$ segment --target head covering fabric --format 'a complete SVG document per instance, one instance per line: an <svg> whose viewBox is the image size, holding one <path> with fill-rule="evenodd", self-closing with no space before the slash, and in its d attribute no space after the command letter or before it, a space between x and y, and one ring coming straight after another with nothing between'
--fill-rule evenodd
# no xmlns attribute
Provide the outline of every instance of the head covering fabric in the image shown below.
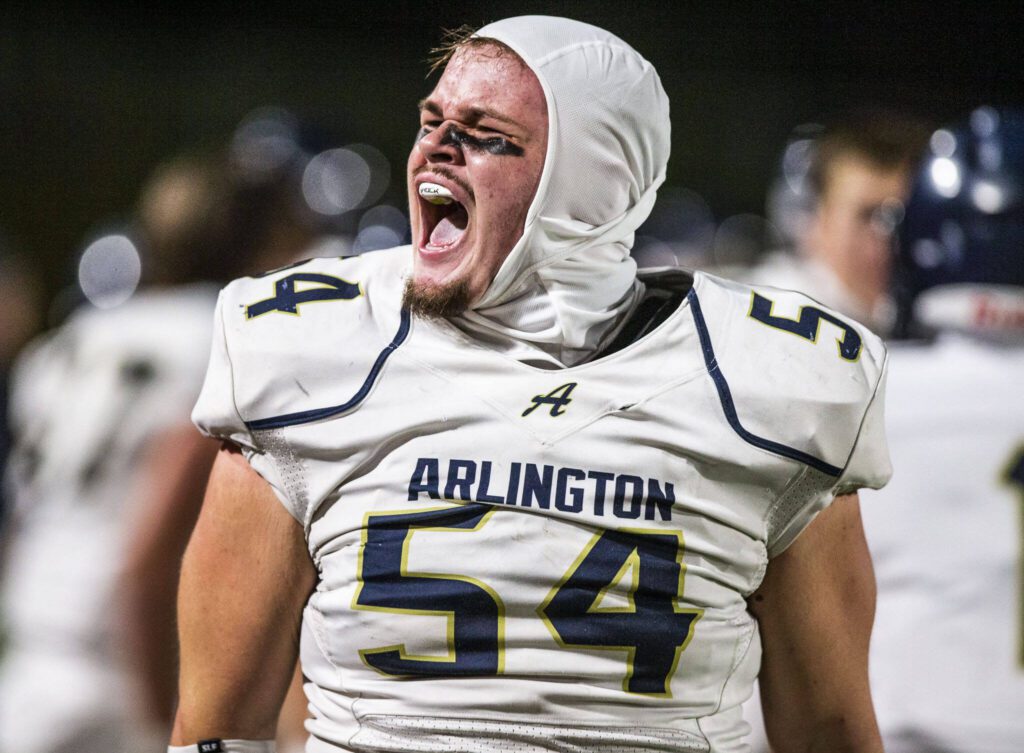
<svg viewBox="0 0 1024 753"><path fill-rule="evenodd" d="M480 300L452 323L519 360L567 367L590 358L626 319L644 292L636 276L636 265L629 254L636 228L648 217L665 174L670 147L669 103L654 67L621 39L598 27L565 18L522 15L482 27L475 36L498 40L513 50L538 77L547 102L549 128L546 158L537 192L527 214L524 232Z"/></svg>

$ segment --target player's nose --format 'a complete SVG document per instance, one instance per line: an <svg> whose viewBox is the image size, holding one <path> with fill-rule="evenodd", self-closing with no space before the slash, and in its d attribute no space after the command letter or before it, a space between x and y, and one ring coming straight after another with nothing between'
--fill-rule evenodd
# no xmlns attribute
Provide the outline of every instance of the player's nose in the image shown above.
<svg viewBox="0 0 1024 753"><path fill-rule="evenodd" d="M449 164L461 164L463 160L462 150L452 139L448 138L448 124L443 124L425 135L418 141L417 145L427 162Z"/></svg>

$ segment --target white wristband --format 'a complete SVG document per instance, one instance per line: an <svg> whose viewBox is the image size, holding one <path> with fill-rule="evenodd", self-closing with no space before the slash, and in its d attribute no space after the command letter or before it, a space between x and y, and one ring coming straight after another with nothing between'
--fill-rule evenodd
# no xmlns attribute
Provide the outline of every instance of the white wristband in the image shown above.
<svg viewBox="0 0 1024 753"><path fill-rule="evenodd" d="M194 744L182 746L168 746L167 753L276 753L275 741L271 740L250 740L230 739L226 740L216 739L200 740Z"/></svg>

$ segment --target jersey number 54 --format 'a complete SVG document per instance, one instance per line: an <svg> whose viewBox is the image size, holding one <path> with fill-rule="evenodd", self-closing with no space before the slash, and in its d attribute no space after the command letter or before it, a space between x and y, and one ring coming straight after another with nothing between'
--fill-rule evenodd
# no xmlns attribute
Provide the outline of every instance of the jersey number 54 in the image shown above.
<svg viewBox="0 0 1024 753"><path fill-rule="evenodd" d="M624 692L670 697L670 680L704 610L679 607L684 575L682 534L676 531L609 530L596 534L535 611L559 646L568 649L595 649L624 652L626 663L622 686ZM496 511L490 506L470 504L426 510L368 515L359 557L359 584L351 605L356 609L447 617L447 656L412 655L402 644L360 650L362 661L378 671L392 676L495 675L504 673L504 606L496 590L478 580L464 575L412 572L407 565L413 531L424 529L465 533L481 529ZM606 593L613 588L626 596L626 605L604 606Z"/></svg>

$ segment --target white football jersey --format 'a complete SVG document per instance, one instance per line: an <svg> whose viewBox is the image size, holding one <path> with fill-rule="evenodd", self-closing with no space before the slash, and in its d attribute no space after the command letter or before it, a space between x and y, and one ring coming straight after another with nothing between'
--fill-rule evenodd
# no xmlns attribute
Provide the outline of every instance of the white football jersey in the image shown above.
<svg viewBox="0 0 1024 753"><path fill-rule="evenodd" d="M929 346L893 346L887 415L895 474L892 484L882 492L865 494L862 512L878 582L878 605L871 647L871 679L879 724L889 753L956 751L960 753L1018 753L1024 749L1024 629L1022 622L1021 525L1024 497L1024 348L997 347L950 335Z"/></svg>
<svg viewBox="0 0 1024 753"><path fill-rule="evenodd" d="M652 332L617 352L570 369L539 370L487 349L445 323L412 319L399 304L409 247L343 260L317 260L263 277L238 280L222 291L210 370L193 418L205 432L237 442L305 530L320 581L305 610L301 653L312 712L310 751L743 751L740 709L759 667L760 639L744 599L760 584L770 557L783 550L836 494L883 484L890 472L881 421L885 351L878 338L794 293L750 288L698 273L683 304Z"/></svg>
<svg viewBox="0 0 1024 753"><path fill-rule="evenodd" d="M1 612L7 636L6 652L0 665L0 751L119 750L131 747L114 720L126 714L114 590L131 524L147 500L137 498L138 468L146 443L161 431L187 424L189 409L201 386L210 339L216 287L199 286L156 292L142 292L114 310L81 309L58 330L33 343L18 360L10 408L16 441L7 476L14 503L5 533Z"/></svg>

